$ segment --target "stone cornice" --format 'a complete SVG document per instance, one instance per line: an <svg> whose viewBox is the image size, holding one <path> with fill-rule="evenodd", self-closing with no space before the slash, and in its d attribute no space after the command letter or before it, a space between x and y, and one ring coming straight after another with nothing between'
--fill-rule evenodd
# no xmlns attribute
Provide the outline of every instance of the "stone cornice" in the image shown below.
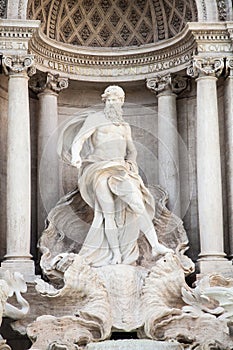
<svg viewBox="0 0 233 350"><path fill-rule="evenodd" d="M101 48L79 47L67 44L57 42L47 37L39 30L33 37L29 46L30 51L35 55L37 69L44 71L50 71L54 73L59 73L72 79L76 79L85 81L124 81L141 80L152 77L157 73L175 73L189 66L195 53L196 54L205 56L227 57L233 55L231 34L232 22L219 22L215 23L189 23L180 34L175 37L155 44L151 44L139 47L117 48Z"/></svg>
<svg viewBox="0 0 233 350"><path fill-rule="evenodd" d="M233 22L216 22L214 23L189 23L189 28L195 40L197 49L197 53L204 56L208 55L213 56L221 56L225 57L233 54L233 48L230 29L233 27Z"/></svg>
<svg viewBox="0 0 233 350"><path fill-rule="evenodd" d="M0 53L7 55L23 55L28 53L28 42L32 37L34 33L38 28L40 24L40 21L32 20L16 20L0 19Z"/></svg>
<svg viewBox="0 0 233 350"><path fill-rule="evenodd" d="M138 47L118 48L98 48L82 47L61 43L51 39L44 35L38 27L40 21L6 20L1 19L0 22L0 52L4 55L23 55L29 52L35 56L35 60L36 68L43 72L49 71L54 74L58 74L73 79L87 81L105 81L114 82L138 80L143 80L147 78L151 78L156 74L176 73L187 68L190 64L194 55L206 57L233 57L233 22L201 23L189 23L180 34L170 39L154 44L150 44Z"/></svg>
<svg viewBox="0 0 233 350"><path fill-rule="evenodd" d="M73 79L95 81L124 81L141 80L154 75L154 73L162 71L166 72L175 72L187 67L192 57L195 44L192 35L186 27L181 33L174 38L170 39L157 44L151 44L140 47L131 47L119 49L109 48L93 48L75 47L71 45L59 43L47 37L39 30L34 36L30 43L29 50L35 55L37 68L42 71L49 71L59 73Z"/></svg>

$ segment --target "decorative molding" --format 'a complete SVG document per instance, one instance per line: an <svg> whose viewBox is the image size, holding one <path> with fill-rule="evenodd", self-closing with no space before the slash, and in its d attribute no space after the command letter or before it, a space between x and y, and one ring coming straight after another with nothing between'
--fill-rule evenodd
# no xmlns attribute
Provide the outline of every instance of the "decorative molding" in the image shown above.
<svg viewBox="0 0 233 350"><path fill-rule="evenodd" d="M35 33L29 44L29 49L31 53L35 55L36 65L38 70L45 72L49 71L55 74L59 73L72 79L84 81L124 81L141 80L154 77L157 73L163 75L167 73L175 73L187 68L190 64L195 54L199 54L200 57L226 57L232 54L233 44L229 33L232 23L216 22L218 23L189 23L182 32L171 39L162 41L155 44L150 44L138 47L118 48L99 48L81 47L78 49L72 45L57 42L49 38L40 30Z"/></svg>
<svg viewBox="0 0 233 350"><path fill-rule="evenodd" d="M227 17L227 8L226 1L224 0L217 0L218 15L219 21L226 21Z"/></svg>
<svg viewBox="0 0 233 350"><path fill-rule="evenodd" d="M4 19L0 19L0 53L7 55L16 54L16 52L20 54L28 54L28 42L32 37L34 32L39 28L40 22L38 21L10 20Z"/></svg>
<svg viewBox="0 0 233 350"><path fill-rule="evenodd" d="M10 56L3 56L2 63L4 71L6 75L11 74L16 74L24 72L28 74L29 76L35 74L35 67L33 66L34 60L34 56L32 55L23 56L17 55L14 55Z"/></svg>
<svg viewBox="0 0 233 350"><path fill-rule="evenodd" d="M227 26L227 31L232 42L233 42L233 22L229 22L225 25Z"/></svg>
<svg viewBox="0 0 233 350"><path fill-rule="evenodd" d="M231 78L233 75L233 57L228 57L226 60L226 70Z"/></svg>
<svg viewBox="0 0 233 350"><path fill-rule="evenodd" d="M170 91L176 94L177 94L183 91L187 86L187 78L181 77L183 76L177 75L167 74L167 75L160 76L162 75L156 75L155 77L147 79L146 83L147 87L148 88L153 92L157 94L158 94L165 91Z"/></svg>
<svg viewBox="0 0 233 350"><path fill-rule="evenodd" d="M49 70L54 73L59 73L73 79L101 81L108 79L108 81L137 80L152 76L156 73L162 71L176 71L186 68L192 58L195 43L191 31L190 33L187 28L173 39L159 45L148 45L136 48L121 49L85 48L76 49L71 45L66 45L47 38L40 30L35 34L30 42L29 49L35 56L37 69L45 72Z"/></svg>
<svg viewBox="0 0 233 350"><path fill-rule="evenodd" d="M29 86L33 91L37 93L41 93L45 91L46 90L50 90L56 93L58 93L62 90L68 87L68 78L58 76L60 75L58 74L53 74L49 72L45 73L41 72L36 74L31 78L29 82Z"/></svg>
<svg viewBox="0 0 233 350"><path fill-rule="evenodd" d="M7 0L1 0L0 3L0 18L6 18L7 12Z"/></svg>
<svg viewBox="0 0 233 350"><path fill-rule="evenodd" d="M230 30L232 26L232 22L217 22L215 23L190 23L189 27L194 37L196 44L196 53L203 57L209 56L212 57L216 56L217 57L223 56L224 57L232 53L233 49L233 45L232 40L230 36Z"/></svg>
<svg viewBox="0 0 233 350"><path fill-rule="evenodd" d="M29 40L32 36L36 29L39 28L40 23L39 21L31 20L24 21L20 20L8 20L0 19L0 38L5 37L3 38L27 39Z"/></svg>
<svg viewBox="0 0 233 350"><path fill-rule="evenodd" d="M224 68L224 59L222 58L218 58L204 57L206 58L195 57L193 61L193 65L187 69L187 74L195 78L199 76L212 76L219 77L221 74Z"/></svg>
<svg viewBox="0 0 233 350"><path fill-rule="evenodd" d="M146 84L147 88L153 92L154 92L157 94L161 92L170 88L171 86L171 74L168 74L163 76L159 75L149 79L147 79Z"/></svg>
<svg viewBox="0 0 233 350"><path fill-rule="evenodd" d="M205 0L203 0L201 1L203 13L203 20L207 20L207 10L205 2Z"/></svg>

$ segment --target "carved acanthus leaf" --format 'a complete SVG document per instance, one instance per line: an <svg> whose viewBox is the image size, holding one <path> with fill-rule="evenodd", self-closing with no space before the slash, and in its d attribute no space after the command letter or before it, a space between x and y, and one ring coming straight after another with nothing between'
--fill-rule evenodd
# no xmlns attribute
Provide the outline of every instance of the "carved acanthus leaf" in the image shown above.
<svg viewBox="0 0 233 350"><path fill-rule="evenodd" d="M230 76L233 76L233 58L227 58L226 63L226 69L229 73Z"/></svg>
<svg viewBox="0 0 233 350"><path fill-rule="evenodd" d="M148 88L152 91L158 94L164 91L169 90L177 94L186 89L187 85L187 78L181 77L183 76L177 75L167 74L167 75L160 76L162 75L156 75L155 77L147 79L146 83Z"/></svg>
<svg viewBox="0 0 233 350"><path fill-rule="evenodd" d="M214 76L219 77L221 74L223 70L224 66L224 60L225 59L221 58L204 57L204 58L199 57L195 57L193 61L193 62L192 66L187 69L187 74L195 78L199 76Z"/></svg>
<svg viewBox="0 0 233 350"><path fill-rule="evenodd" d="M64 77L60 77L59 74L53 74L49 72L46 73L42 72L38 72L31 80L30 78L29 86L34 92L38 93L43 92L47 89L52 91L58 93L62 90L68 87L68 79Z"/></svg>

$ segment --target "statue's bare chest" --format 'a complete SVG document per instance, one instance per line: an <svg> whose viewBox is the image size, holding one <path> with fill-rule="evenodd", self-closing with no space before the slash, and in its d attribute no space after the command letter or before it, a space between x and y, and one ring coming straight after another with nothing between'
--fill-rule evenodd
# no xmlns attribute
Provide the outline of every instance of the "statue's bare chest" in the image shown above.
<svg viewBox="0 0 233 350"><path fill-rule="evenodd" d="M121 125L109 124L108 125L104 125L99 127L98 128L95 132L94 138L97 139L103 139L101 138L108 139L117 139L115 138L125 139L126 137L126 129L125 125Z"/></svg>

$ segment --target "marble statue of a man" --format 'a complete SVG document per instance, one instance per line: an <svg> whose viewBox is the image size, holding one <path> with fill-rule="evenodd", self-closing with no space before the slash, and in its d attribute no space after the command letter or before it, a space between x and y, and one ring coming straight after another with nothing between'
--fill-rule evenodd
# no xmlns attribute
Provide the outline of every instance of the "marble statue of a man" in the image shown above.
<svg viewBox="0 0 233 350"><path fill-rule="evenodd" d="M122 117L122 109L125 95L122 88L113 85L106 88L102 97L105 102L105 108L103 112L89 113L73 141L71 147L71 164L79 169L78 176L78 184L81 195L85 202L94 209L94 218L92 224L79 254L84 256L92 266L102 266L108 264L132 264L137 260L139 252L137 242L140 231L144 233L152 248L152 255L164 254L172 250L159 243L152 221L154 214L154 201L152 196L139 175L136 160L137 152L131 137L131 130L129 125ZM84 158L80 155L85 142L89 142L90 150Z"/></svg>

